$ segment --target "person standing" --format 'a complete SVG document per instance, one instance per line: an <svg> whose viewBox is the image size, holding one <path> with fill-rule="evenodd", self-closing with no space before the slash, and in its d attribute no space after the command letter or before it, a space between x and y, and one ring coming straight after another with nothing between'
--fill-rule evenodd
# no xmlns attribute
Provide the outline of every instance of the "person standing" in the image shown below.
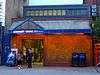
<svg viewBox="0 0 100 75"><path fill-rule="evenodd" d="M28 67L28 68L32 68L32 60L33 54L32 49L28 49L27 59Z"/></svg>

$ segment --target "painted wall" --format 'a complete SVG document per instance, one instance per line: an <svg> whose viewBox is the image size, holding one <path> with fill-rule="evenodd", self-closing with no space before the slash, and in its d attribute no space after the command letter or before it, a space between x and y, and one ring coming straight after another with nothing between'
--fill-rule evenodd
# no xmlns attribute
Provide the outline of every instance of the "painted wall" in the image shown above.
<svg viewBox="0 0 100 75"><path fill-rule="evenodd" d="M43 39L44 41L44 65L49 66L70 66L71 64L71 57L73 52L77 52L79 53L81 52L86 53L87 61L86 60L87 64L87 65L91 66L93 62L93 57L92 53L93 55L92 48L92 41L90 36L78 34L69 34L63 35L65 34L53 35L55 34L51 35L47 35L33 34L20 34L16 35L16 36L12 38L12 47L14 47L16 43L16 46L20 51L22 43L21 40L24 39Z"/></svg>
<svg viewBox="0 0 100 75"><path fill-rule="evenodd" d="M65 65L70 66L71 64L71 57L73 52L77 52L79 53L81 52L86 53L87 61L87 65L92 65L92 59L93 61L92 56L92 42L90 37L89 36L81 35L47 35L49 36L45 39L47 40L46 43L46 55L47 53L46 58L45 66L46 65Z"/></svg>

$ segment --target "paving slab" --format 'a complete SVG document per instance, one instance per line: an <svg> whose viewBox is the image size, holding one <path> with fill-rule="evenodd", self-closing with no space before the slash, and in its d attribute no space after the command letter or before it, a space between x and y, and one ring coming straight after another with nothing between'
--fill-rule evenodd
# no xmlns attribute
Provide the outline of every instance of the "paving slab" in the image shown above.
<svg viewBox="0 0 100 75"><path fill-rule="evenodd" d="M94 67L35 67L28 69L30 68L25 68L19 69L16 67L11 67L1 66L0 69L0 75L100 75L100 73L97 73Z"/></svg>

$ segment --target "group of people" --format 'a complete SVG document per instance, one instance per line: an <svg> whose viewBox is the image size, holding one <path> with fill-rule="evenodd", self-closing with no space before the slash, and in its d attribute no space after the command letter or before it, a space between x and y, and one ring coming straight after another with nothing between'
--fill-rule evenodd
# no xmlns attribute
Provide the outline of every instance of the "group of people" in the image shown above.
<svg viewBox="0 0 100 75"><path fill-rule="evenodd" d="M32 68L32 63L33 57L33 53L31 48L30 48L26 50L26 55L25 53L24 55L22 51L14 52L16 51L11 51L9 55L8 54L7 63L9 66L12 66L16 64L19 69L22 68L22 65L27 64L28 69L29 68Z"/></svg>
<svg viewBox="0 0 100 75"><path fill-rule="evenodd" d="M30 68L32 68L32 61L33 55L32 48L31 50L30 48L26 50L26 55L23 54L23 52L19 51L18 52L16 55L17 65L19 69L21 68L23 64L27 63L27 67Z"/></svg>

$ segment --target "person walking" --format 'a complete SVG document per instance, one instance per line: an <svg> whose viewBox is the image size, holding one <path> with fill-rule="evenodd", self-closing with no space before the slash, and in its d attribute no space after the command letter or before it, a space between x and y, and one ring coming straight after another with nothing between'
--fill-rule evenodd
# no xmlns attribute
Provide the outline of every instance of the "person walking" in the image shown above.
<svg viewBox="0 0 100 75"><path fill-rule="evenodd" d="M22 52L18 52L17 55L17 65L18 69L21 69L22 67L23 56Z"/></svg>

